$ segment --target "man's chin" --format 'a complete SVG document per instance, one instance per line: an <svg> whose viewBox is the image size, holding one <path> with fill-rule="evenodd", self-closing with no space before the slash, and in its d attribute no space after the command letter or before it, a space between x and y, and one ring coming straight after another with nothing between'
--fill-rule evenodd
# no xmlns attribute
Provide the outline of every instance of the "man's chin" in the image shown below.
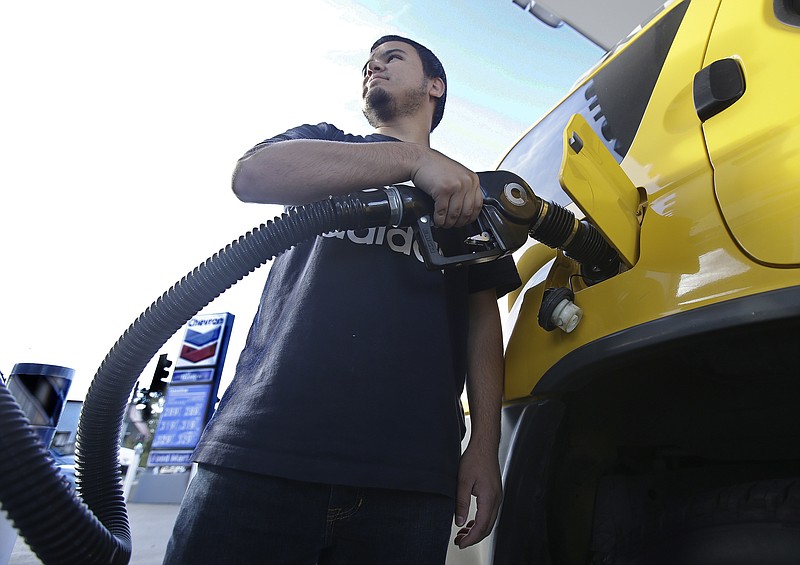
<svg viewBox="0 0 800 565"><path fill-rule="evenodd" d="M382 105L388 102L392 96L379 84L373 84L367 86L364 92L364 98L366 102L372 101L372 103Z"/></svg>
<svg viewBox="0 0 800 565"><path fill-rule="evenodd" d="M394 101L388 92L379 87L369 89L364 99L363 112L368 121L373 127L377 127L377 124L384 123L390 119L395 113Z"/></svg>

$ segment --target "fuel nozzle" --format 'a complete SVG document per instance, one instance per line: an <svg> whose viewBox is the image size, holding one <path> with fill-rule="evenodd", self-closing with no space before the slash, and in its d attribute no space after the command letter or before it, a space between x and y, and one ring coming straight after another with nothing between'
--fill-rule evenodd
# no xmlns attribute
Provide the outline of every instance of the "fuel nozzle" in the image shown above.
<svg viewBox="0 0 800 565"><path fill-rule="evenodd" d="M412 226L418 239L421 253L427 268L434 270L495 260L511 253L523 245L528 238L528 227L541 207L541 202L523 180L515 174L503 171L478 172L483 196L483 204L479 217L473 224L461 229L463 236L459 249L453 254L445 254L439 243L444 230L435 226L432 218L433 200L418 189L403 184L385 188L392 210L392 226Z"/></svg>
<svg viewBox="0 0 800 565"><path fill-rule="evenodd" d="M512 253L523 245L529 236L551 247L563 250L565 254L581 264L582 274L590 285L619 273L619 257L596 228L587 222L577 220L572 212L554 203L545 201L538 197L524 180L514 173L503 171L478 172L483 196L483 207L477 220L466 228L462 244L457 252L449 255L443 252L439 243L441 229L432 224L433 202L431 198L414 187L399 185L385 189L392 213L391 225L413 226L426 266L430 269L439 269L494 260Z"/></svg>

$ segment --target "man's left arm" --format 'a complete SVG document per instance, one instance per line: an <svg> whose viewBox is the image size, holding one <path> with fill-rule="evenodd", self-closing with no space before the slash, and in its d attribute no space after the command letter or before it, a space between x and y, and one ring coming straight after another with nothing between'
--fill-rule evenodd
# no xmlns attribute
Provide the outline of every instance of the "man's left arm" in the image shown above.
<svg viewBox="0 0 800 565"><path fill-rule="evenodd" d="M495 523L502 498L502 487L498 456L500 436L500 418L503 388L504 366L501 324L495 288L471 294L469 301L469 324L467 390L470 411L471 431L469 443L462 456L459 468L458 488L456 506L456 525L462 527L454 541L461 549L478 543L490 533ZM474 520L466 523L473 495L476 499L477 508Z"/></svg>

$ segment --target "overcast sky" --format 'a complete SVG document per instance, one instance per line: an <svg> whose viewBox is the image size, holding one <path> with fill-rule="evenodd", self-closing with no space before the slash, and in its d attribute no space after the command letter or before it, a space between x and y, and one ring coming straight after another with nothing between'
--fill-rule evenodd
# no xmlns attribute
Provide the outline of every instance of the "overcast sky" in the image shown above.
<svg viewBox="0 0 800 565"><path fill-rule="evenodd" d="M370 131L360 111L360 72L373 40L389 32L410 36L429 46L443 60L449 79L447 111L432 139L433 146L475 170L492 170L507 148L600 58L603 52L567 28L549 29L508 0L379 1L375 0L237 1L50 1L5 3L0 8L0 46L3 51L0 134L0 265L2 269L0 341L0 370L7 378L16 362L60 364L77 370L69 398L81 399L102 359L132 321L177 280L230 241L280 212L276 207L240 203L230 192L230 175L237 158L255 143L299 124L327 121L356 134ZM202 313L230 312L237 316L222 385L230 380L269 267L262 267L204 309ZM181 330L162 349L174 362L185 330ZM142 374L143 385L150 382L153 363Z"/></svg>

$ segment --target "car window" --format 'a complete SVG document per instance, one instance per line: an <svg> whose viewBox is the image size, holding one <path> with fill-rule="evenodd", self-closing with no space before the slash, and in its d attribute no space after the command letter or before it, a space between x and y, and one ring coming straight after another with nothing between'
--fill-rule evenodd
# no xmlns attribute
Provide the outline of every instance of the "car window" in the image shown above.
<svg viewBox="0 0 800 565"><path fill-rule="evenodd" d="M572 116L577 113L583 115L618 162L622 161L630 148L677 30L688 6L688 0L671 10L646 31L628 43L585 82L578 87L554 109L534 126L511 150L498 167L517 173L529 183L536 194L566 207L572 201L561 188L558 179L563 150L562 145L563 131Z"/></svg>

